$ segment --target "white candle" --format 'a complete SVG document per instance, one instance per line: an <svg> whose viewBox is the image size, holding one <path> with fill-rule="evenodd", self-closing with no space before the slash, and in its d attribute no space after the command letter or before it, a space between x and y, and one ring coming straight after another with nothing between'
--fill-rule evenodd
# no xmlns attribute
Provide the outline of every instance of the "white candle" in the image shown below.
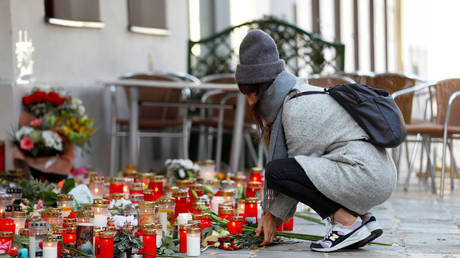
<svg viewBox="0 0 460 258"><path fill-rule="evenodd" d="M188 221L193 219L192 214L190 213L180 213L177 218L177 225L186 225Z"/></svg>
<svg viewBox="0 0 460 258"><path fill-rule="evenodd" d="M159 212L159 221L162 228L163 233L164 232L167 232L168 218L168 213L166 212Z"/></svg>
<svg viewBox="0 0 460 258"><path fill-rule="evenodd" d="M95 214L94 217L94 222L93 222L95 227L106 227L107 225L107 215L105 214Z"/></svg>
<svg viewBox="0 0 460 258"><path fill-rule="evenodd" d="M44 244L43 249L43 257L48 258L57 258L57 244L56 242L52 243L50 242L48 242Z"/></svg>
<svg viewBox="0 0 460 258"><path fill-rule="evenodd" d="M211 209L214 213L218 214L219 205L220 203L224 203L225 202L225 198L221 196L214 196L211 201Z"/></svg>
<svg viewBox="0 0 460 258"><path fill-rule="evenodd" d="M200 234L199 232L197 233L187 233L187 256L200 256Z"/></svg>

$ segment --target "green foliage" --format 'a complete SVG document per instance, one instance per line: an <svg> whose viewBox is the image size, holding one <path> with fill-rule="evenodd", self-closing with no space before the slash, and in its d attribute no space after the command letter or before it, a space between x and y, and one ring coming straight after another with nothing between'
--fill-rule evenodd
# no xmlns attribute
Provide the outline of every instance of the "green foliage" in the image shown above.
<svg viewBox="0 0 460 258"><path fill-rule="evenodd" d="M59 192L59 188L55 184L47 182L48 181L42 182L39 180L31 178L31 179L27 180L23 185L19 185L23 188L23 199L27 199L32 204L37 203L39 199L44 200L45 206L55 206L56 204L57 194L55 193Z"/></svg>
<svg viewBox="0 0 460 258"><path fill-rule="evenodd" d="M119 254L124 253L133 249L139 249L143 248L143 244L141 240L133 235L123 232L116 234L114 238L114 254Z"/></svg>
<svg viewBox="0 0 460 258"><path fill-rule="evenodd" d="M13 245L18 249L24 248L28 248L29 242L28 243L29 239L28 236L13 235Z"/></svg>
<svg viewBox="0 0 460 258"><path fill-rule="evenodd" d="M63 194L66 194L70 192L74 187L75 189L76 184L74 179L72 178L73 179L69 179L65 180L65 181L61 190L62 195Z"/></svg>
<svg viewBox="0 0 460 258"><path fill-rule="evenodd" d="M168 255L166 256L172 255L175 253L179 252L179 239L174 239L171 237L167 236L163 236L162 239L162 245L159 249L158 247L157 254L160 255Z"/></svg>

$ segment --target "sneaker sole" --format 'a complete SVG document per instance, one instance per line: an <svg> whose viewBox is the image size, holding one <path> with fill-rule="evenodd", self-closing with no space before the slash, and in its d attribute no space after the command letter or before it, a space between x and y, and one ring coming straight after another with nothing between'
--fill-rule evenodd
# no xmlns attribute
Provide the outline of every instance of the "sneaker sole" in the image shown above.
<svg viewBox="0 0 460 258"><path fill-rule="evenodd" d="M311 249L314 251L319 252L333 252L338 250L343 249L349 246L362 241L370 237L372 235L371 234L366 226L362 227L356 231L349 237L342 242L330 248L316 248L312 247Z"/></svg>

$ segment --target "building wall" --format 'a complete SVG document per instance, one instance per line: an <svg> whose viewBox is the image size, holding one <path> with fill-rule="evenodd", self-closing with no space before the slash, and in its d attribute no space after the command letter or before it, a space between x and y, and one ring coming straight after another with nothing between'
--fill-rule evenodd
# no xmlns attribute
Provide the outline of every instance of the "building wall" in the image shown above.
<svg viewBox="0 0 460 258"><path fill-rule="evenodd" d="M12 36L11 21L10 0L6 1L0 1L0 58L1 62L0 63L0 81L4 79L4 81L13 79L13 56L11 34Z"/></svg>
<svg viewBox="0 0 460 258"><path fill-rule="evenodd" d="M97 83L98 80L114 79L126 73L135 72L143 72L151 70L185 72L187 61L188 19L188 0L167 0L167 26L170 31L170 36L157 36L138 34L127 31L127 0L100 0L101 20L106 24L103 29L74 28L51 25L44 22L44 0L1 0L0 5L0 65L0 78L8 79L0 83L0 102L1 114L0 139L7 140L13 126L16 126L21 110L21 97L34 86L62 86L71 91L74 96L82 99L87 109L88 116L94 119L98 131L91 141L94 150L91 155L76 155L75 167L86 165L102 172L107 172L109 147L109 111L108 96L101 84ZM35 50L33 54L34 66L34 81L31 85L19 86L13 83L18 72L14 68L16 64L13 45L18 39L18 30L26 30L33 43ZM11 159L7 159L7 169L12 167ZM127 113L126 107L122 107L123 113Z"/></svg>
<svg viewBox="0 0 460 258"><path fill-rule="evenodd" d="M149 71L149 53L153 58L153 66L155 70L176 71L185 71L188 33L187 18L187 0L177 0L167 1L167 25L171 32L171 36L155 36L132 33L127 30L127 0L100 0L101 19L106 24L104 29L73 28L51 25L44 23L44 0L15 0L10 2L12 15L12 31L27 30L35 46L34 58L35 62L35 80L42 82L66 82L90 84L100 79L112 79L127 72ZM18 35L13 32L13 42L16 42ZM166 49L172 49L175 51L163 51Z"/></svg>

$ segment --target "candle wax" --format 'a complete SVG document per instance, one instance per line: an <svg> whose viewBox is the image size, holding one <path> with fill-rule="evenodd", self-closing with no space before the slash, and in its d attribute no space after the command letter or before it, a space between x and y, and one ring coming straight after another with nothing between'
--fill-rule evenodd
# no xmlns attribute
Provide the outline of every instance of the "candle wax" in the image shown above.
<svg viewBox="0 0 460 258"><path fill-rule="evenodd" d="M156 244L157 238L156 240L156 235L144 235L143 237L144 249L144 253L154 255L156 254L156 250L157 246ZM147 255L146 257L148 257Z"/></svg>

